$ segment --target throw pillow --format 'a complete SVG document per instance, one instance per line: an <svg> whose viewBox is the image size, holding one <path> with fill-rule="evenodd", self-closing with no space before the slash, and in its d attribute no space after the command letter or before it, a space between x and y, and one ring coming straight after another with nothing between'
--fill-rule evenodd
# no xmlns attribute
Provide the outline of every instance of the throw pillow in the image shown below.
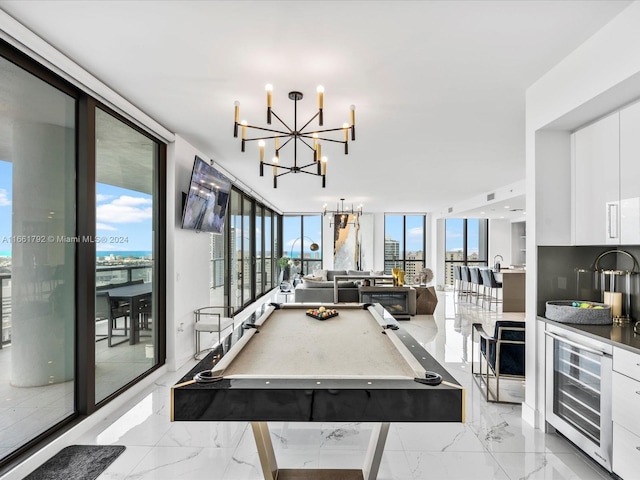
<svg viewBox="0 0 640 480"><path fill-rule="evenodd" d="M327 270L318 269L313 272L313 274L315 277L319 277L321 280L326 281L327 281Z"/></svg>

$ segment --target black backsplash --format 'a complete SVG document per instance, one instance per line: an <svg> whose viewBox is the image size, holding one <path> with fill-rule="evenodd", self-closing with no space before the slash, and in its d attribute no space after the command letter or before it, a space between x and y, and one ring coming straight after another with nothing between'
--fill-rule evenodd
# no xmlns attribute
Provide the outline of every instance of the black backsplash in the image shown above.
<svg viewBox="0 0 640 480"><path fill-rule="evenodd" d="M601 275L595 272L595 260L603 253L613 250L622 250L632 255L636 260L640 259L640 246L559 246L555 247L538 247L538 290L537 315L544 316L546 300L565 300L602 301L601 292ZM599 268L609 270L630 270L633 266L633 262L628 256L621 254L609 254L600 259ZM630 290L631 308L630 314L633 320L640 320L640 290L639 275L631 275L631 286ZM615 290L626 292L625 284L626 280L624 276L616 276L616 281L621 280L620 288Z"/></svg>

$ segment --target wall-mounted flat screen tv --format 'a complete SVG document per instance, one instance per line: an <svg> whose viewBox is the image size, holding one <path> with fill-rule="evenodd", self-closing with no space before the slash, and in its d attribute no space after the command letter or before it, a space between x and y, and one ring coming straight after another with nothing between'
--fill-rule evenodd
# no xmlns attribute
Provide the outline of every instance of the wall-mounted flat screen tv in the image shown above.
<svg viewBox="0 0 640 480"><path fill-rule="evenodd" d="M226 214L231 187L230 180L211 165L196 155L189 188L184 206L182 220L182 228L214 233L222 233Z"/></svg>

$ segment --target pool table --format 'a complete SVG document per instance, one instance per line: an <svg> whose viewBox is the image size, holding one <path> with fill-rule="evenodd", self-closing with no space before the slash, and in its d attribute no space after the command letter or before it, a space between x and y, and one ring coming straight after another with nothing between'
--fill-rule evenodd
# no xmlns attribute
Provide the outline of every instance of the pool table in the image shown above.
<svg viewBox="0 0 640 480"><path fill-rule="evenodd" d="M231 334L171 389L171 421L251 421L264 476L267 480L312 479L376 479L390 422L464 422L465 392L455 379L379 304L338 304L325 307L338 310L337 316L322 321L305 315L311 304L271 304L265 306ZM364 467L360 470L344 470L278 469L267 425L268 421L293 422L376 422Z"/></svg>

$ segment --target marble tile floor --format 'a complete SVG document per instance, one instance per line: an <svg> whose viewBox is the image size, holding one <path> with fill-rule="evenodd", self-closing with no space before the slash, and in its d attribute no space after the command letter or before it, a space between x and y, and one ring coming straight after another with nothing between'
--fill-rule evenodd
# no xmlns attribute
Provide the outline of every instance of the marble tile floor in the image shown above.
<svg viewBox="0 0 640 480"><path fill-rule="evenodd" d="M34 387L16 387L11 384L11 362L12 346L5 346L0 352L0 455L7 454L68 416L74 407L74 381L69 381ZM109 348L106 340L96 341L96 398L104 398L150 368L151 360L145 357L145 345L144 341L135 345L125 343Z"/></svg>
<svg viewBox="0 0 640 480"><path fill-rule="evenodd" d="M391 427L378 478L382 480L482 480L486 479L515 480L599 480L612 477L561 437L535 430L522 421L520 406L488 403L470 375L470 325L476 321L488 324L504 316L499 312L489 312L471 304L454 303L451 292L441 294L436 314L416 316L403 324L436 358L446 366L467 390L467 422L463 424L434 423L430 424L395 423ZM98 480L188 480L204 478L215 480L262 479L257 453L250 426L245 422L190 422L170 423L169 418L169 388L194 364L190 363L179 371L165 375L126 409L103 421L79 439L77 443L127 445L126 451L100 476ZM363 462L371 425L358 423L348 424L270 423L271 434L279 466L287 468L359 468ZM515 381L511 389L514 397L523 396L523 384Z"/></svg>

